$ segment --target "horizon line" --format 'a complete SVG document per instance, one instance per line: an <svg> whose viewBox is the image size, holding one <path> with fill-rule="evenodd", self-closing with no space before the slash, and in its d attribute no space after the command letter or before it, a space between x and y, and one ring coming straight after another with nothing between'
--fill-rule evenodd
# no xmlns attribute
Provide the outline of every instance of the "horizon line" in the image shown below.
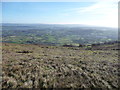
<svg viewBox="0 0 120 90"><path fill-rule="evenodd" d="M10 22L8 23L0 23L1 24L48 24L55 25L53 24L60 25L79 25L88 26L101 27L113 28L117 28L119 27L114 27L104 26L92 25L86 24L74 23L14 23Z"/></svg>

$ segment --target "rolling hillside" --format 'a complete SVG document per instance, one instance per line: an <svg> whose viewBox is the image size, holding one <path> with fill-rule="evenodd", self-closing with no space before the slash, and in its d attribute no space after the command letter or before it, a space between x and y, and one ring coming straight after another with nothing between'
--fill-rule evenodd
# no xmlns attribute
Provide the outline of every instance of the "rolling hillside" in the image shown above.
<svg viewBox="0 0 120 90"><path fill-rule="evenodd" d="M117 28L113 28L99 27L91 26L78 25L70 24L66 25L66 24L61 25L57 24L3 24L2 27L2 41L5 42L15 43L24 44L40 44L55 45L60 46L66 44L71 44L75 45L82 44L89 44L105 42L113 41L118 40L118 32Z"/></svg>

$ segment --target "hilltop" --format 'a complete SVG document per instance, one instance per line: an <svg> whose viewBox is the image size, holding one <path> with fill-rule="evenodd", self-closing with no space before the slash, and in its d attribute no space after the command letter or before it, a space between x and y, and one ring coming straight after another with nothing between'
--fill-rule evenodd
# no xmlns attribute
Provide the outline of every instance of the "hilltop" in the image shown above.
<svg viewBox="0 0 120 90"><path fill-rule="evenodd" d="M83 47L69 47L55 46L41 45L23 44L3 43L2 49L3 57L3 71L2 76L3 74L3 79L2 84L3 88L118 88L118 65L119 67L118 60L118 50L113 48L117 48L117 44L111 44L111 48L109 43L109 45L104 45L104 47L110 47L106 50L102 49L102 44L101 46L97 46L93 48L93 46L91 50L84 49Z"/></svg>

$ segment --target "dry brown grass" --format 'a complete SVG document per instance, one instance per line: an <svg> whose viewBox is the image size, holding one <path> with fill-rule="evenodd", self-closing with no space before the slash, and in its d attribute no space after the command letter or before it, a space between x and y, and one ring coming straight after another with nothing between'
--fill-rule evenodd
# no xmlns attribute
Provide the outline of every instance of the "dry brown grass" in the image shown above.
<svg viewBox="0 0 120 90"><path fill-rule="evenodd" d="M75 47L69 48L65 47L45 46L37 45L13 44L3 43L3 47L2 51L3 55L3 71L2 75L3 75L2 87L5 88L118 88L118 51L112 50L83 50Z"/></svg>

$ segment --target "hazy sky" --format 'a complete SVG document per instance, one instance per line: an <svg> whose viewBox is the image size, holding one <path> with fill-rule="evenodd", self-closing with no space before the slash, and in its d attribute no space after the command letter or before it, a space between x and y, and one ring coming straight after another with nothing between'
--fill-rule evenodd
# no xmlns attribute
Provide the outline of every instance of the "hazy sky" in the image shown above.
<svg viewBox="0 0 120 90"><path fill-rule="evenodd" d="M82 24L93 25L102 26L113 27L117 27L118 23L118 3L116 2L111 1L109 2L3 2L2 5L2 15L3 23L42 23L59 24Z"/></svg>

